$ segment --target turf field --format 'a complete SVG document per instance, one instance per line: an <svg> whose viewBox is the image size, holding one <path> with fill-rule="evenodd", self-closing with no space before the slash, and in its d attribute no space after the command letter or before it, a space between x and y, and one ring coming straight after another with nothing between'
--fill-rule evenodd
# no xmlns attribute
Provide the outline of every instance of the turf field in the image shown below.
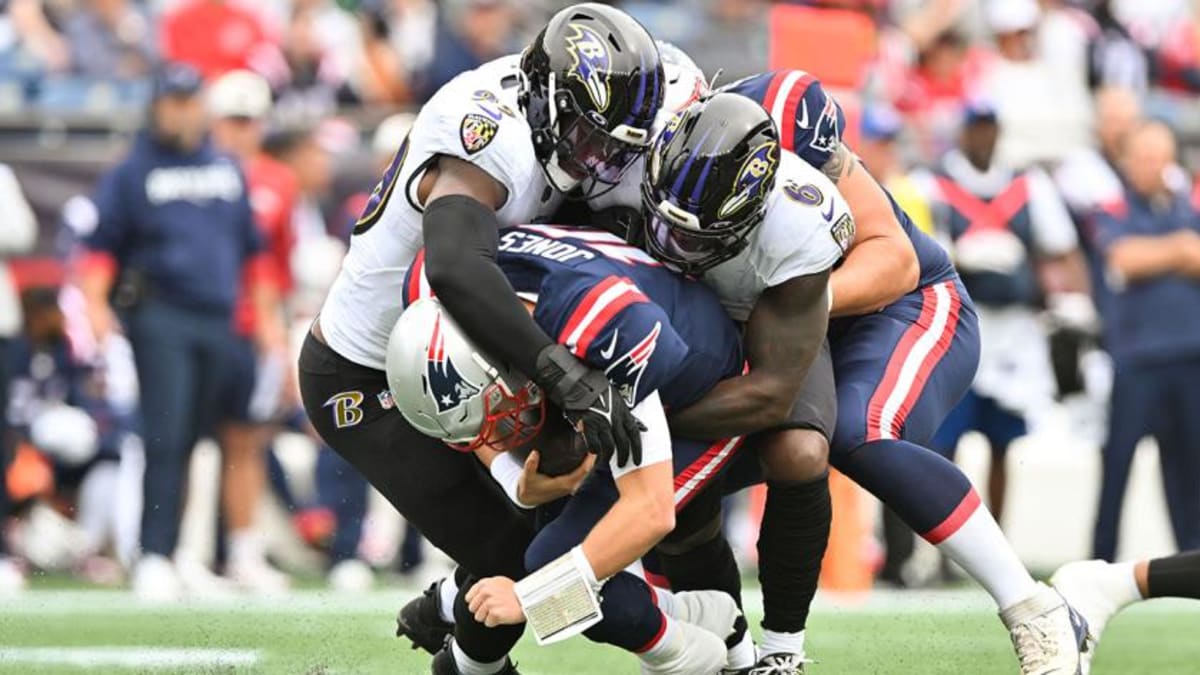
<svg viewBox="0 0 1200 675"><path fill-rule="evenodd" d="M126 592L39 588L13 600L0 600L0 673L153 672L225 673L274 673L302 675L427 673L428 657L391 636L393 613L411 591L384 590L361 598L333 595L319 591L300 591L285 599L240 599L155 609L137 604ZM981 593L968 591L875 594L868 604L849 608L822 597L810 623L810 655L821 661L809 671L815 675L911 674L1012 675L1017 671L1005 634ZM1132 609L1112 622L1096 661L1095 675L1193 675L1200 672L1200 603L1163 601ZM638 672L632 657L578 640L540 649L527 639L515 652L524 675L615 675Z"/></svg>

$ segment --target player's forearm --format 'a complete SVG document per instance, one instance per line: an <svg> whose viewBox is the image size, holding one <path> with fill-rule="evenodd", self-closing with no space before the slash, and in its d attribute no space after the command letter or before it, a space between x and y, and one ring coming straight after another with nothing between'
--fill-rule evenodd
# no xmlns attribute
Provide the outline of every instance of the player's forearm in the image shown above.
<svg viewBox="0 0 1200 675"><path fill-rule="evenodd" d="M861 315L877 311L916 289L920 275L919 263L911 245L906 238L902 240L892 237L879 237L856 242L847 255L844 262L831 276L832 305L830 311L832 317Z"/></svg>
<svg viewBox="0 0 1200 675"><path fill-rule="evenodd" d="M495 262L498 245L496 231L498 226L494 213L470 197L451 196L440 198L427 207L423 227L426 244L426 274L433 291L464 332L486 352L530 375L536 372L537 354L553 342L537 325L516 296L512 287Z"/></svg>
<svg viewBox="0 0 1200 675"><path fill-rule="evenodd" d="M728 378L720 382L697 403L671 415L669 419L672 435L690 439L714 441L760 432L781 426L786 422L792 405L802 386L804 372L782 377L773 374L752 372L743 376ZM817 355L815 348L811 356Z"/></svg>
<svg viewBox="0 0 1200 675"><path fill-rule="evenodd" d="M637 470L651 474L641 477L645 483L657 483L657 489L646 489L635 495L623 494L589 533L582 544L582 549L592 568L597 579L607 579L641 558L659 541L674 528L675 516L672 486L672 467L669 461ZM631 475L618 480L634 479Z"/></svg>

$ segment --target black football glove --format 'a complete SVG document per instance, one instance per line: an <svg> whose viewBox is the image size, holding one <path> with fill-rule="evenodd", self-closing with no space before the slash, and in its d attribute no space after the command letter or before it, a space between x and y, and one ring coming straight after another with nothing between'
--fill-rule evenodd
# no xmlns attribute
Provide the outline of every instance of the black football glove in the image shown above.
<svg viewBox="0 0 1200 675"><path fill-rule="evenodd" d="M615 453L620 467L630 464L640 465L642 460L640 432L647 430L632 414L622 398L602 372L590 369L572 355L565 346L554 344L544 348L537 356L535 381L547 394L550 400L561 408L568 422L583 435L589 449L598 455L598 461L607 462Z"/></svg>

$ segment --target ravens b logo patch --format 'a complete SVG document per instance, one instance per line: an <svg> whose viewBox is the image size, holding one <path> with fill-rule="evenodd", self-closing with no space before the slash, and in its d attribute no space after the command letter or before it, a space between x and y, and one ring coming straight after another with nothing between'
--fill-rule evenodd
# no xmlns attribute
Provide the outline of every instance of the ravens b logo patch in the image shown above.
<svg viewBox="0 0 1200 675"><path fill-rule="evenodd" d="M483 115L470 113L464 116L460 126L460 138L464 151L471 155L480 151L492 142L498 130L497 122Z"/></svg>

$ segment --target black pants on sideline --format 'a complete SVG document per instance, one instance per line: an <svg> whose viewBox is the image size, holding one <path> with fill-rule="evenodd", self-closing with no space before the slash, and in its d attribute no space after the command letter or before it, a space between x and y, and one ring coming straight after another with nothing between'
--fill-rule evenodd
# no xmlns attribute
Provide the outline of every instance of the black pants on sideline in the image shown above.
<svg viewBox="0 0 1200 675"><path fill-rule="evenodd" d="M384 372L349 362L310 334L306 339L299 360L299 382L306 413L323 440L354 467L391 502L394 507L431 542L476 578L503 575L516 580L524 576L524 554L533 536L532 524L514 507L472 454L458 452L412 428L386 397L387 384ZM520 638L521 627L480 631L458 626L455 631L463 650L476 659L504 653ZM475 635L486 633L509 643L502 651L493 644L474 649L464 638L464 629Z"/></svg>

